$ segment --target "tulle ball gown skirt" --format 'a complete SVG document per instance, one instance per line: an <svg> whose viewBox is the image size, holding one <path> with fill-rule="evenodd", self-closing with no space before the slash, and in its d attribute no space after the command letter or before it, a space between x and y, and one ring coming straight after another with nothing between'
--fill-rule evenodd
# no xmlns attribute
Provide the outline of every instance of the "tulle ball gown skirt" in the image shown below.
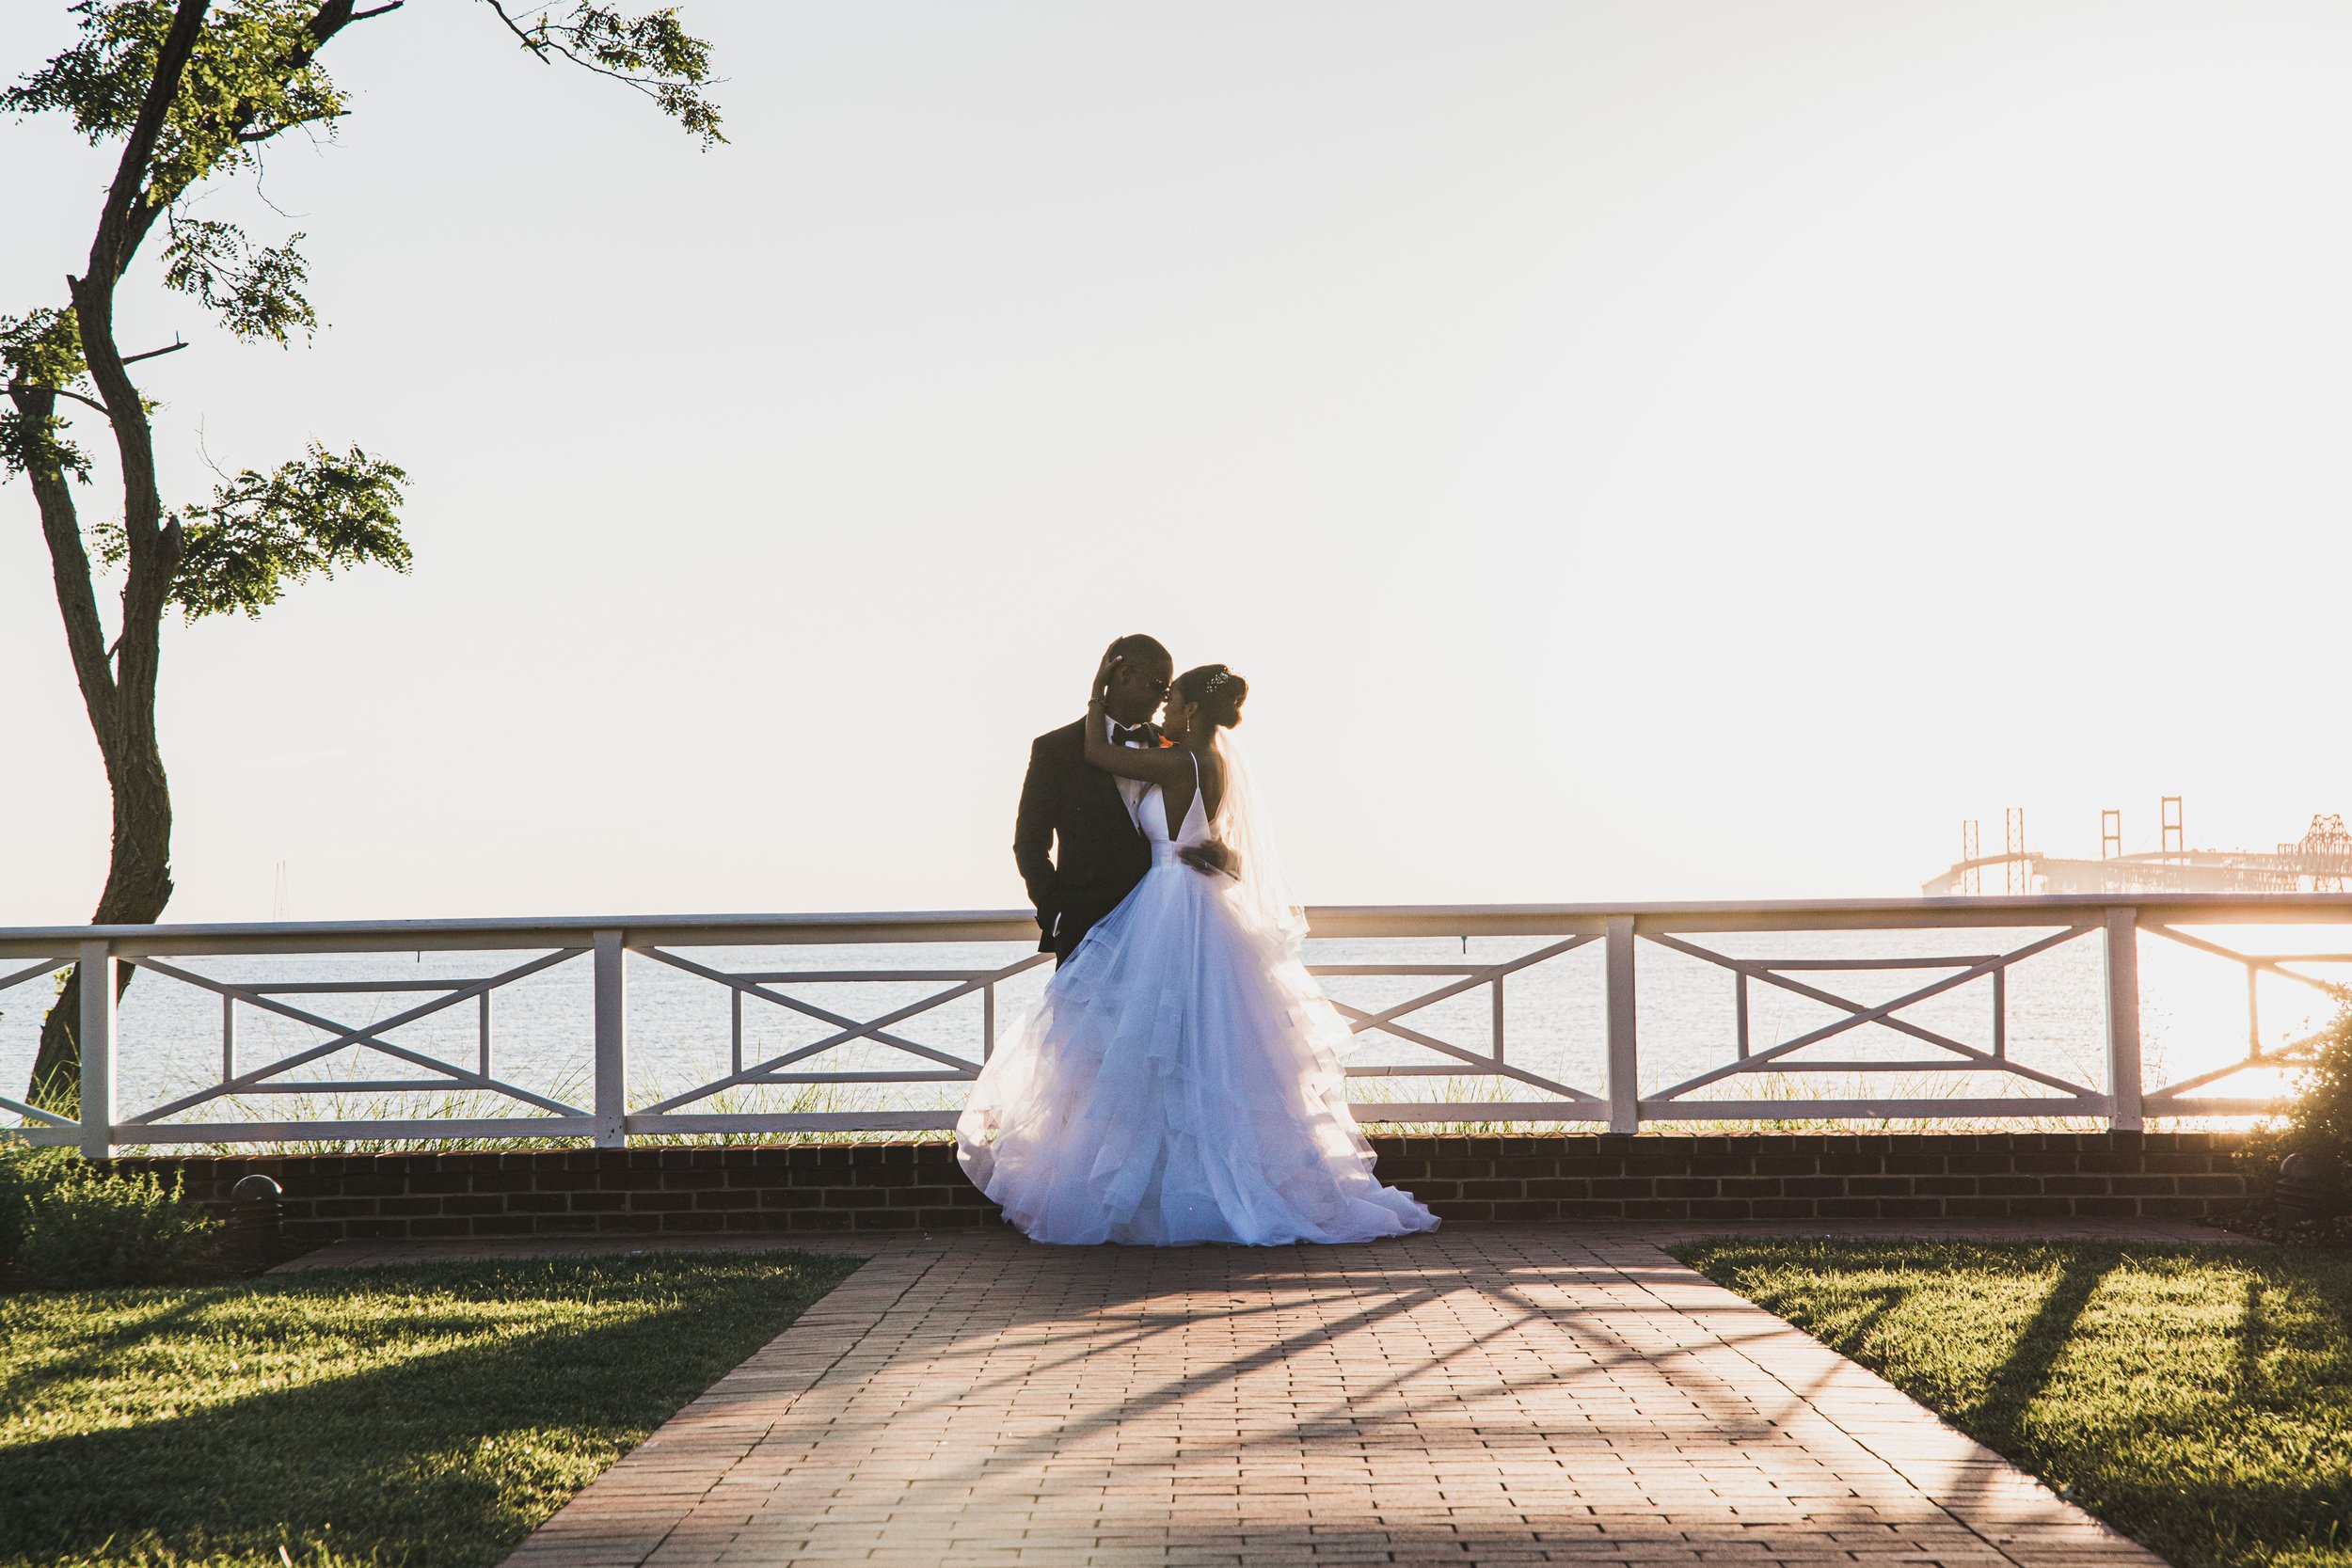
<svg viewBox="0 0 2352 1568"><path fill-rule="evenodd" d="M1372 1151L1346 1107L1337 1051L1347 1032L1286 943L1246 919L1221 879L1162 863L1089 935L1053 978L1037 1011L1001 1043L979 1077L957 1128L960 1160L974 1181L1030 1238L1045 1243L1141 1244L1346 1243L1434 1229L1438 1220L1412 1197L1375 1180Z"/></svg>

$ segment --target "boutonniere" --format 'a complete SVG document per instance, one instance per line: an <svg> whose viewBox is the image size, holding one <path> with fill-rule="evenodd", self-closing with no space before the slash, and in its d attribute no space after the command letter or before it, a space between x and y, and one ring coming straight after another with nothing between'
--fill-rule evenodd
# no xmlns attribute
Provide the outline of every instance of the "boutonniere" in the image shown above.
<svg viewBox="0 0 2352 1568"><path fill-rule="evenodd" d="M1158 745L1162 749L1173 749L1176 743L1164 735L1159 737Z"/></svg>

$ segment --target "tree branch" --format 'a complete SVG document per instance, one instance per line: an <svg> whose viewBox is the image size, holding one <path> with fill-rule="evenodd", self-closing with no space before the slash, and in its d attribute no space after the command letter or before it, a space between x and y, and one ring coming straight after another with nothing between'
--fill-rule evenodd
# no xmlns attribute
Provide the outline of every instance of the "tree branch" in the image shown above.
<svg viewBox="0 0 2352 1568"><path fill-rule="evenodd" d="M189 346L183 341L162 348L123 356L120 362L127 365L182 350Z"/></svg>
<svg viewBox="0 0 2352 1568"><path fill-rule="evenodd" d="M134 206L147 188L150 161L202 27L210 0L179 0L172 24L165 40L137 118L127 139L107 197L90 255L88 273L93 279L103 279L109 292L127 267L134 248L123 244Z"/></svg>
<svg viewBox="0 0 2352 1568"><path fill-rule="evenodd" d="M276 69L288 80L307 68L328 40L349 24L401 9L406 0L393 0L360 12L353 9L354 0L320 0L305 26L310 38L309 44L280 56ZM224 119L215 120L225 136L241 145L259 145L295 126L339 117L319 116L308 120L296 120L255 134L247 129L263 105L250 98L238 100ZM147 213L140 230L142 236L157 214L176 200L179 191L156 193L160 198Z"/></svg>
<svg viewBox="0 0 2352 1568"><path fill-rule="evenodd" d="M531 28L521 25L506 8L505 0L484 0L523 47L546 64L557 55L586 71L632 87L702 139L706 148L723 140L716 110L702 99L698 89L709 82L706 62L707 47L675 27L675 7L633 21L582 0L564 24L550 22L546 5L537 6L538 19Z"/></svg>
<svg viewBox="0 0 2352 1568"><path fill-rule="evenodd" d="M67 635L70 655L91 721L104 737L112 735L117 717L117 691L92 583L91 569L69 483L55 461L44 461L27 467L53 568L53 584ZM10 398L26 419L45 420L52 413L57 389L17 383L8 388Z"/></svg>
<svg viewBox="0 0 2352 1568"><path fill-rule="evenodd" d="M84 278L68 278L86 368L106 407L119 462L128 570L123 591L119 665L100 670L114 743L129 740L151 745L162 615L183 555L181 530L164 518L148 414L114 339L114 292L161 208L151 203L151 164L205 24L210 0L179 0L105 200ZM51 537L61 607L66 608L69 554ZM82 575L81 592L88 594L88 562L76 532L70 554ZM87 700L94 677L82 674ZM101 705L90 699L94 721Z"/></svg>
<svg viewBox="0 0 2352 1568"><path fill-rule="evenodd" d="M68 388L45 387L31 383L11 383L8 389L12 395L20 389L64 397L84 404L110 420L112 416L103 404Z"/></svg>
<svg viewBox="0 0 2352 1568"><path fill-rule="evenodd" d="M242 145L258 146L272 140L288 130L310 124L326 122L347 117L347 115L316 117L312 119L282 124L262 132L239 131L234 134L234 139Z"/></svg>
<svg viewBox="0 0 2352 1568"><path fill-rule="evenodd" d="M510 17L501 0L485 0L523 46L545 63L554 63L546 56L544 40L534 40L532 36Z"/></svg>

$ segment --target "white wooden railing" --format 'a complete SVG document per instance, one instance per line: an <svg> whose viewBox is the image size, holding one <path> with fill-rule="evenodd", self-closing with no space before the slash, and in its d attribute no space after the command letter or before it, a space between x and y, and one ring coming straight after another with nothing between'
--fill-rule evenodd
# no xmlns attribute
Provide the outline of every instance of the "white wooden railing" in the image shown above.
<svg viewBox="0 0 2352 1568"><path fill-rule="evenodd" d="M1462 963L1315 963L1338 991L1354 976L1407 977L1426 988L1374 1008L1339 1001L1352 1027L1418 1057L1349 1066L1352 1079L1480 1079L1494 1098L1359 1102L1359 1117L1389 1122L1588 1123L1615 1132L1689 1121L2090 1118L2127 1131L2153 1117L2248 1115L2276 1109L2276 1097L2197 1094L2236 1073L2305 1060L2311 1039L2265 1045L2257 992L2265 974L2328 991L2327 965L2352 965L2352 952L2249 952L2181 927L2352 926L2352 895L2251 895L2202 897L1990 898L1480 907L1325 908L1311 911L1315 938L1464 938ZM1032 942L1035 927L1024 912L936 913L0 928L0 1001L40 1006L39 982L73 966L104 983L81 987L79 1121L0 1097L18 1122L0 1131L102 1157L123 1146L567 1136L616 1148L634 1135L923 1130L952 1124L953 1109L792 1112L717 1108L727 1091L772 1085L951 1085L974 1078L998 1036L998 988L1049 959L1028 953L993 966L856 969L726 968L708 949ZM2246 969L2246 1050L2217 1068L2150 1089L2142 1085L2140 951L2152 936ZM114 980L123 965L219 997L219 1071L203 1085L125 1113ZM649 1063L632 1063L626 975L629 954L725 990L730 1021L726 1071L648 1099ZM1704 1069L1645 1088L1637 954L1645 945L1722 970L1731 980L1733 1024ZM2104 1021L2078 1056L2105 1073L2028 1065L2010 1049L2011 970L2023 961L2075 942L2096 943L2104 959ZM518 1084L501 1069L493 999L521 980L572 965L592 996L579 1046L588 1092L568 1097ZM1596 1080L1580 1084L1508 1027L1510 982L1597 944L1600 1042ZM418 955L480 953L479 973L455 975L225 980L188 962L215 955ZM502 1101L505 1115L219 1119L251 1097L323 1094L457 1093ZM1967 932L1966 951L1777 957L1723 951L1723 933ZM1761 1046L1751 1036L1751 1002L1763 987L1829 1009L1828 1021ZM1923 1003L1980 985L1990 1005L1988 1036L1979 1043L1904 1015ZM852 1017L795 990L882 982L939 988L872 1017ZM1484 1048L1418 1026L1414 1014L1483 990L1488 1002ZM917 1039L910 1022L975 996L981 1011L976 1051ZM245 1013L287 1021L316 1037L262 1062L242 1059L237 1026ZM746 1049L745 1008L778 1007L819 1027L784 1051ZM446 1026L461 1008L474 1016L471 1054L396 1039L398 1030L432 1018ZM1921 976L1893 997L1865 1005L1825 982L1868 970ZM1913 1053L1823 1057L1814 1048L1864 1030L1892 1031ZM413 992L418 999L367 1023L335 1017L338 996ZM294 1072L342 1053L394 1066L395 1074L319 1081ZM1974 1073L1999 1092L1957 1096L1918 1092L1920 1074ZM1791 1096L1788 1084L1834 1079L1896 1085L1892 1092ZM1469 937L1516 939L1527 950L1484 963L1467 958ZM846 1066L835 1053L885 1047L894 1067Z"/></svg>

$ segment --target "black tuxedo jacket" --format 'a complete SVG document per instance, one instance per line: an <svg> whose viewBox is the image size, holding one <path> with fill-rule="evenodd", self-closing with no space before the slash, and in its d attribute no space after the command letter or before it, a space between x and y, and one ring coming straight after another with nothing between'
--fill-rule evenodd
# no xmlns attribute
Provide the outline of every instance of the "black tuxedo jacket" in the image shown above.
<svg viewBox="0 0 2352 1568"><path fill-rule="evenodd" d="M1151 867L1151 849L1127 808L1114 776L1084 762L1082 720L1036 738L1021 793L1014 845L1015 859L1036 911L1041 931L1040 949L1067 959L1088 929L1119 905ZM1156 728L1147 732L1156 744Z"/></svg>

